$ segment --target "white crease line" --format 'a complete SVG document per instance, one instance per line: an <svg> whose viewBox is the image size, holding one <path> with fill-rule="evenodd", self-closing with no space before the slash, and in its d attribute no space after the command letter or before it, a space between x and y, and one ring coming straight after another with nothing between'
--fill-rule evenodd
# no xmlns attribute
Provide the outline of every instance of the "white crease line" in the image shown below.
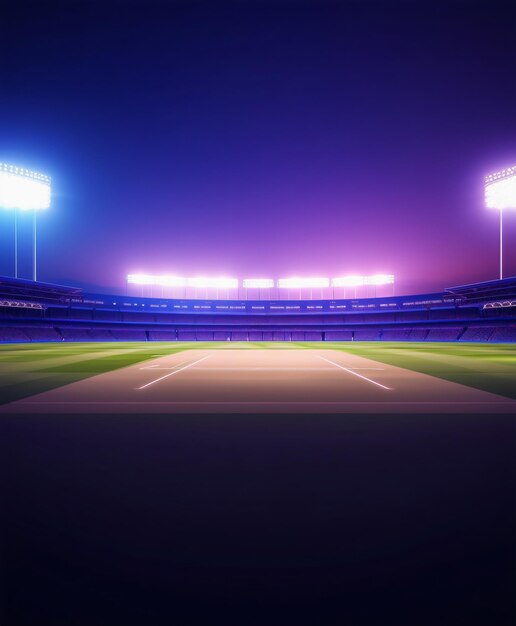
<svg viewBox="0 0 516 626"><path fill-rule="evenodd" d="M364 380L373 384L386 390L392 390L392 389L375 381L360 374L359 374L351 369L345 367L339 364L325 358L326 357L319 356L319 358L347 372Z"/></svg>
<svg viewBox="0 0 516 626"><path fill-rule="evenodd" d="M200 367L195 369L199 371L212 371L216 372L221 371L333 371L334 368L325 367L319 368L279 368L257 367L238 367L230 368L208 367Z"/></svg>
<svg viewBox="0 0 516 626"><path fill-rule="evenodd" d="M187 369L200 362L209 358L212 355L208 355L181 368L173 371L140 387L134 389L141 390L162 380L180 372Z"/></svg>

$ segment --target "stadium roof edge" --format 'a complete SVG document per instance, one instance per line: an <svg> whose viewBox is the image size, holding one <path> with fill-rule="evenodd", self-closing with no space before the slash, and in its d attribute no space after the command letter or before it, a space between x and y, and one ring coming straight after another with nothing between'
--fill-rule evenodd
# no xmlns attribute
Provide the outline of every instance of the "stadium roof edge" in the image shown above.
<svg viewBox="0 0 516 626"><path fill-rule="evenodd" d="M78 294L83 292L82 288L67 286L39 281L35 281L28 279L15 278L4 276L0 276L0 285L6 285L39 289L64 292L72 294L73 293Z"/></svg>
<svg viewBox="0 0 516 626"><path fill-rule="evenodd" d="M516 276L505 278L481 282L445 288L445 291L453 293L463 290L475 290L493 287L500 287L502 288L514 285L516 285Z"/></svg>

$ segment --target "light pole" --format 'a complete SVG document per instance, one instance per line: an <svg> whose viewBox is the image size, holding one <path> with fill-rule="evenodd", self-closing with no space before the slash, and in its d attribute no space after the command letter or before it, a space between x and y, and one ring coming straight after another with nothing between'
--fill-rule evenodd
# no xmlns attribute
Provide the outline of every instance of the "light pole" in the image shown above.
<svg viewBox="0 0 516 626"><path fill-rule="evenodd" d="M503 278L503 209L500 209L499 213L500 219L499 221L500 225L500 236L499 234L500 240L499 248L500 250L500 257L499 261L500 265L500 280L504 279Z"/></svg>
<svg viewBox="0 0 516 626"><path fill-rule="evenodd" d="M14 211L14 262L15 274L15 278L18 278L18 249L17 216L18 212L16 208Z"/></svg>
<svg viewBox="0 0 516 626"><path fill-rule="evenodd" d="M36 252L37 250L37 236L36 217L37 213L34 209L33 216L33 281L36 282L37 278Z"/></svg>
<svg viewBox="0 0 516 626"><path fill-rule="evenodd" d="M514 166L486 176L484 180L485 204L487 208L493 208L499 210L499 279L503 280L503 213L504 209L516 209L516 166Z"/></svg>
<svg viewBox="0 0 516 626"><path fill-rule="evenodd" d="M20 167L5 163L0 163L0 206L4 208L14 210L14 268L15 278L18 278L18 210L24 210L33 211L33 231L32 235L33 255L33 263L32 277L35 282L37 278L36 246L37 242L36 226L37 222L36 215L38 210L50 208L51 196L51 180L48 176Z"/></svg>

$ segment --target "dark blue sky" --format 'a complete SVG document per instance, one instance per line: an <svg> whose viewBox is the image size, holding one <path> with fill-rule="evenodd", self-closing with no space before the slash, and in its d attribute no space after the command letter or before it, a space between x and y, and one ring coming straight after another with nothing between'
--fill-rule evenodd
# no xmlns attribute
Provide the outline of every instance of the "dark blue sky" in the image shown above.
<svg viewBox="0 0 516 626"><path fill-rule="evenodd" d="M238 276L334 275L385 272L397 274L400 292L421 291L497 277L498 215L483 206L482 176L516 161L516 48L516 9L514 3L433 1L331 2L217 2L55 2L49 1L2 8L0 23L3 61L0 68L0 159L38 169L53 176L53 206L40 220L40 279L95 286L105 290L122 290L126 273L135 271ZM11 273L11 215L1 215L0 273ZM516 274L516 214L506 216L506 274ZM29 273L28 257L22 268Z"/></svg>

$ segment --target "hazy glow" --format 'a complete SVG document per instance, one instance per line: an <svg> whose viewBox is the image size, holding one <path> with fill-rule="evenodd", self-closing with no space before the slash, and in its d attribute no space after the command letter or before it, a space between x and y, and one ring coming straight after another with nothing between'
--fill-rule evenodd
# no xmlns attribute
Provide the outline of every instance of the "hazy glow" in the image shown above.
<svg viewBox="0 0 516 626"><path fill-rule="evenodd" d="M238 279L228 278L211 278L201 277L187 278L168 275L152 275L139 273L137 274L131 274L127 275L127 281L129 284L154 286L173 287L189 287L203 289L209 288L224 289L234 289L238 288Z"/></svg>
<svg viewBox="0 0 516 626"><path fill-rule="evenodd" d="M291 278L285 278L277 280L277 287L283 289L291 289L314 288L324 288L329 286L329 278L323 278L319 277L315 278L304 278L295 277Z"/></svg>
<svg viewBox="0 0 516 626"><path fill-rule="evenodd" d="M377 274L371 276L365 277L365 284L368 285L378 286L390 284L394 284L394 275L381 274Z"/></svg>
<svg viewBox="0 0 516 626"><path fill-rule="evenodd" d="M243 287L248 288L269 289L274 287L274 279L243 279Z"/></svg>
<svg viewBox="0 0 516 626"><path fill-rule="evenodd" d="M369 276L362 276L354 275L334 278L310 277L306 278L296 277L279 279L276 286L281 289L295 289L316 288L339 287L380 286L394 283L394 276L386 274L377 274ZM169 287L188 287L200 289L236 289L240 286L238 279L221 277L215 278L199 277L187 278L170 275L154 275L138 273L126 275L128 284ZM244 288L267 289L274 288L276 282L272 279L263 279L244 279L241 284Z"/></svg>
<svg viewBox="0 0 516 626"><path fill-rule="evenodd" d="M167 275L162 275L132 274L127 275L127 280L128 284L145 285L166 286L171 287L182 287L186 286L186 279L179 277Z"/></svg>
<svg viewBox="0 0 516 626"><path fill-rule="evenodd" d="M187 278L187 286L196 288L205 289L238 289L238 279L221 277L217 278L195 277L197 278Z"/></svg>
<svg viewBox="0 0 516 626"><path fill-rule="evenodd" d="M19 168L5 163L0 163L0 207L11 209L34 210L45 209L50 206L51 187L50 178L44 175L23 168Z"/></svg>
<svg viewBox="0 0 516 626"><path fill-rule="evenodd" d="M360 276L347 276L345 277L340 277L332 278L331 283L332 287L355 287L364 285L364 277Z"/></svg>
<svg viewBox="0 0 516 626"><path fill-rule="evenodd" d="M380 274L368 276L351 275L353 276L338 277L332 278L331 283L332 287L343 287L345 288L352 287L350 288L368 285L373 286L378 286L390 284L394 284L394 275Z"/></svg>
<svg viewBox="0 0 516 626"><path fill-rule="evenodd" d="M485 178L485 202L487 207L501 210L511 208L516 208L516 166L490 175Z"/></svg>

